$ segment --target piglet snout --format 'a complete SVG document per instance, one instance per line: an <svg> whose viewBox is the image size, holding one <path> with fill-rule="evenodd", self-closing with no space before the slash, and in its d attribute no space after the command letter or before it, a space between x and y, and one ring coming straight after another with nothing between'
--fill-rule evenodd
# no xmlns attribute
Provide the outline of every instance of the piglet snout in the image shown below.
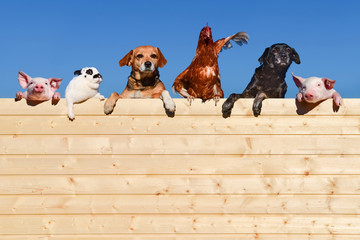
<svg viewBox="0 0 360 240"><path fill-rule="evenodd" d="M41 84L36 84L34 88L34 91L38 93L42 93L44 90L44 86Z"/></svg>
<svg viewBox="0 0 360 240"><path fill-rule="evenodd" d="M314 95L308 92L306 93L305 94L305 99L308 100L312 100L314 97Z"/></svg>

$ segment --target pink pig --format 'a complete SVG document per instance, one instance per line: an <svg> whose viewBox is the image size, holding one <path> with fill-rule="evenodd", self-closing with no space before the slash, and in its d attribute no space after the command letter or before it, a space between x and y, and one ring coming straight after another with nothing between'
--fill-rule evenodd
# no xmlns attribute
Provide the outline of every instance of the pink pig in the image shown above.
<svg viewBox="0 0 360 240"><path fill-rule="evenodd" d="M294 82L299 89L299 93L297 95L297 99L300 103L304 100L310 103L315 103L327 99L332 98L335 104L339 107L342 103L341 95L333 89L336 80L331 80L327 78L322 78L314 77L304 78L296 76L292 74Z"/></svg>
<svg viewBox="0 0 360 240"><path fill-rule="evenodd" d="M34 101L46 101L52 99L57 101L60 100L60 93L55 92L60 86L62 79L60 78L51 78L47 79L39 77L32 78L23 72L19 71L18 76L18 81L22 88L27 89L27 91L23 92L17 92L16 96L16 100L20 100L23 98L27 100Z"/></svg>

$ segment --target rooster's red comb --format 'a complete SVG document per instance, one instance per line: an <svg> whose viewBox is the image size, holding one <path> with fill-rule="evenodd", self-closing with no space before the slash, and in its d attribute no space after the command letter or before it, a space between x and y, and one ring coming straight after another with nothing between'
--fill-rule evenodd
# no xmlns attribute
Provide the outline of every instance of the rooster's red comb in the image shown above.
<svg viewBox="0 0 360 240"><path fill-rule="evenodd" d="M206 28L209 32L210 29L208 25L208 22Z"/></svg>

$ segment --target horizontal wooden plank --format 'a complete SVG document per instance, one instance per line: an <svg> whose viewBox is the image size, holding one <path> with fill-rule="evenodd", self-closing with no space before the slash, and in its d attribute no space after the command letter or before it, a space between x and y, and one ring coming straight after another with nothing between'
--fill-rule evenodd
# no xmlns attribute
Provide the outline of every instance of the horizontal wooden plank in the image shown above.
<svg viewBox="0 0 360 240"><path fill-rule="evenodd" d="M98 234L145 233L243 233L247 234L260 233L272 233L277 234L281 233L304 234L360 234L360 218L355 215L335 216L315 216L295 215L279 216L243 215L170 215L135 215L70 215L66 216L58 215L47 216L35 215L0 216L0 232L3 234L75 234Z"/></svg>
<svg viewBox="0 0 360 240"><path fill-rule="evenodd" d="M0 197L0 215L6 214L10 215L41 214L39 215L80 214L191 214L269 214L267 215L277 214L337 215L360 214L360 196L352 195L298 195L294 196L282 195L277 196L269 195L160 195L156 196L152 195L51 195L44 196L20 195L3 196Z"/></svg>
<svg viewBox="0 0 360 240"><path fill-rule="evenodd" d="M360 155L241 155L0 155L0 174L53 174L164 174L236 174L271 175L276 174L289 175L308 175L335 174L339 175L356 174L360 174Z"/></svg>
<svg viewBox="0 0 360 240"><path fill-rule="evenodd" d="M280 116L289 115L295 116L300 114L311 115L330 115L337 116L352 115L359 116L360 112L360 99L343 99L343 104L337 112L333 111L332 100L328 100L317 105L308 104L308 105L301 104L297 106L295 99L266 99L263 103L261 116L274 115ZM0 115L45 115L66 116L67 112L66 103L65 99L61 99L57 105L51 105L50 101L39 104L35 106L30 106L24 101L15 102L14 99L1 99L0 104ZM118 102L112 115L120 115L118 116L129 115L133 116L140 115L153 115L166 116L162 101L158 99L121 99ZM199 99L195 99L191 106L186 99L174 99L176 106L176 112L175 116L189 115L194 116L204 115L205 116L222 116L221 108L225 99L221 99L216 107L213 101L209 101L204 103ZM100 101L97 99L91 99L81 104L76 104L74 107L75 116L87 115L96 116L100 116L104 115L103 110L104 101ZM252 110L253 99L241 99L235 103L232 116L252 116Z"/></svg>
<svg viewBox="0 0 360 240"><path fill-rule="evenodd" d="M275 136L269 135L209 135L205 137L201 135L63 135L59 136L55 135L0 135L0 154L360 154L360 137L356 135L339 136L337 135L311 135L301 138L297 135L279 135Z"/></svg>
<svg viewBox="0 0 360 240"><path fill-rule="evenodd" d="M5 175L0 177L0 194L84 194L153 194L158 195L162 194L166 195L171 194L268 194L272 195L289 194L326 194L330 195L343 194L356 195L360 194L360 175L354 175L349 176L335 175L313 176L272 175L268 176L238 175L40 175Z"/></svg>
<svg viewBox="0 0 360 240"><path fill-rule="evenodd" d="M359 240L359 236L356 234L349 235L335 234L331 233L325 234L263 234L256 233L246 234L237 233L239 234L216 234L211 234L114 234L78 235L80 234L72 235L0 235L2 240L75 240L85 240L89 239L94 240L220 240L218 239L225 240L280 240L278 239L285 240Z"/></svg>
<svg viewBox="0 0 360 240"><path fill-rule="evenodd" d="M266 116L259 118L255 118L251 116L236 116L226 119L216 116L180 116L173 118L169 118L165 116L79 116L76 121L70 122L66 116L37 116L16 116L0 116L0 134L64 134L107 134L199 134L203 135L216 134L302 134L337 134L341 135L350 134L360 134L360 118L347 116L316 116L311 117L307 116Z"/></svg>

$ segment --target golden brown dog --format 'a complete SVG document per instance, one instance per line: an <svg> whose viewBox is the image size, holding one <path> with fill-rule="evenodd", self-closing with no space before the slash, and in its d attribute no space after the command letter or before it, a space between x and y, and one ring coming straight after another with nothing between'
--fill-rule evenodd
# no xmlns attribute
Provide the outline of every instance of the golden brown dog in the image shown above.
<svg viewBox="0 0 360 240"><path fill-rule="evenodd" d="M171 98L163 83L160 81L158 67L162 68L167 62L159 48L157 48L150 46L140 46L132 50L119 61L120 67L127 65L132 67L131 75L129 76L127 85L124 91L120 95L114 91L104 104L104 110L105 114L111 114L119 98L159 98L163 101L166 112L169 115L173 115L175 111L175 104Z"/></svg>

